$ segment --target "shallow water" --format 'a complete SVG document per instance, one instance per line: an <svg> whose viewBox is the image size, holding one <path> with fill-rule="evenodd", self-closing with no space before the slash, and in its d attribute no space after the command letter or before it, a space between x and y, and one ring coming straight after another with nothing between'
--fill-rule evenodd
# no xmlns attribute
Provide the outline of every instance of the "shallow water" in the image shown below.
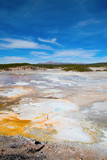
<svg viewBox="0 0 107 160"><path fill-rule="evenodd" d="M90 144L96 143L106 145L107 143L107 127L106 123L107 111L107 87L106 80L107 76L106 72L86 72L82 73L76 72L66 72L58 70L48 70L44 71L17 71L17 74L13 71L9 72L1 72L0 75L0 134L3 135L13 136L14 135L21 135L27 137L35 138L42 141L66 141L79 142L83 143Z"/></svg>

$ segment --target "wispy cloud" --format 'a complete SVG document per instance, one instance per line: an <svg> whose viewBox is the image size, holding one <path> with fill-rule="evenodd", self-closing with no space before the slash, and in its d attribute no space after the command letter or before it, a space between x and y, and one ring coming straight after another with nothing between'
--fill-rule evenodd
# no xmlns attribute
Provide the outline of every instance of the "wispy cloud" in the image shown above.
<svg viewBox="0 0 107 160"><path fill-rule="evenodd" d="M81 49L72 49L68 50L56 51L54 55L56 57L65 57L63 56L68 57L75 57L86 58L90 58L94 56L98 53L99 50L86 50L79 48Z"/></svg>
<svg viewBox="0 0 107 160"><path fill-rule="evenodd" d="M45 52L43 52L31 51L30 54L36 56L48 56L49 54Z"/></svg>
<svg viewBox="0 0 107 160"><path fill-rule="evenodd" d="M75 25L70 28L70 32L73 38L72 41L80 41L82 38L84 43L84 38L88 37L92 37L92 39L94 35L95 38L93 39L96 39L96 35L104 35L106 32L104 28L104 26L101 30L101 25L102 27L104 23L105 25L105 20L96 19L92 18L88 19L82 21L78 21ZM88 39L85 39L86 42Z"/></svg>
<svg viewBox="0 0 107 160"><path fill-rule="evenodd" d="M71 62L69 63L78 62L84 62L88 63L86 62L93 60L91 61L95 61L96 55L101 51L97 50L91 50L79 48L80 49L76 49L62 50L57 50L52 53L54 54L49 54L45 52L36 52L34 51L30 53L36 57L36 58L40 58L40 60L41 62L45 60L46 61L54 61Z"/></svg>
<svg viewBox="0 0 107 160"><path fill-rule="evenodd" d="M102 20L98 20L91 18L92 19L88 19L83 21L78 22L74 27L75 28L84 27L88 25L94 25L98 24L102 22Z"/></svg>
<svg viewBox="0 0 107 160"><path fill-rule="evenodd" d="M47 39L38 38L39 41L49 43L56 43L56 38L50 39L51 40Z"/></svg>
<svg viewBox="0 0 107 160"><path fill-rule="evenodd" d="M0 57L0 64L14 63L30 63L34 64L40 62L40 59L35 57L36 58L28 57L14 56L3 56L5 57Z"/></svg>
<svg viewBox="0 0 107 160"><path fill-rule="evenodd" d="M52 50L52 47L45 45L41 45L33 41L29 40L16 39L8 38L2 38L1 40L0 38L1 43L0 44L0 49L39 49Z"/></svg>
<svg viewBox="0 0 107 160"><path fill-rule="evenodd" d="M96 50L92 50L76 49L75 50L71 49L73 50L69 50L57 51L52 54L54 55L50 55L44 52L40 52L34 53L36 52L31 52L32 55L34 55L34 58L30 57L29 58L25 57L15 56L10 56L0 57L0 63L20 63L24 62L31 63L36 64L34 63L42 62L51 61L60 62L79 63L91 63L102 62L106 62L107 60L107 56L102 57L98 57L98 55L96 58L96 54L100 51Z"/></svg>
<svg viewBox="0 0 107 160"><path fill-rule="evenodd" d="M5 57L1 57L0 60L0 61L2 64L7 63L15 63L28 62L28 59L25 57L11 56L3 56Z"/></svg>
<svg viewBox="0 0 107 160"><path fill-rule="evenodd" d="M59 46L63 46L57 42L56 39L57 38L49 39L43 39L39 37L38 40L42 42L55 44Z"/></svg>

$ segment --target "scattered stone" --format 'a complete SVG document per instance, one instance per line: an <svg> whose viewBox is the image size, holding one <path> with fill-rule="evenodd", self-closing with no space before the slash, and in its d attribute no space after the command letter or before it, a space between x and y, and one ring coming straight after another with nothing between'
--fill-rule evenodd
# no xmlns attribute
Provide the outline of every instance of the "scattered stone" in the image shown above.
<svg viewBox="0 0 107 160"><path fill-rule="evenodd" d="M37 149L32 148L28 151L34 153L36 152L39 152L41 150L46 146L44 145L42 146L41 147Z"/></svg>
<svg viewBox="0 0 107 160"><path fill-rule="evenodd" d="M40 141L36 141L35 139L35 144L37 145L42 143Z"/></svg>

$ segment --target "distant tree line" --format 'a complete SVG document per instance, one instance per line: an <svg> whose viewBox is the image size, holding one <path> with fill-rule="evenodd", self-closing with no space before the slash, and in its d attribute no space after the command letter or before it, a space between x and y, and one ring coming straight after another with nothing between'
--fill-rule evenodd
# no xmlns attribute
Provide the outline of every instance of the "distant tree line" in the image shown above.
<svg viewBox="0 0 107 160"><path fill-rule="evenodd" d="M10 64L0 64L0 70L9 70L13 68L20 67L18 68L22 67L23 69L28 68L35 70L39 68L43 69L41 68L48 69L52 69L59 68L66 71L71 71L69 70L82 72L87 71L91 71L90 67L103 67L107 68L107 63L102 63L86 64L38 64L22 63L12 63Z"/></svg>
<svg viewBox="0 0 107 160"><path fill-rule="evenodd" d="M26 63L12 63L10 64L0 64L0 69L3 70L1 69L6 70L7 70L11 68L21 67L24 66L28 66L32 64Z"/></svg>

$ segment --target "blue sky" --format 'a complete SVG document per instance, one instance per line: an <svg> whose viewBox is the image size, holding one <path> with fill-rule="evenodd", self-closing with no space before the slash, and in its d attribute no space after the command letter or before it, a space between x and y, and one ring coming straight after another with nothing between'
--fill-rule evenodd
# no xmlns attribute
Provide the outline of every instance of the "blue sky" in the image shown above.
<svg viewBox="0 0 107 160"><path fill-rule="evenodd" d="M0 63L4 63L25 62L34 63L52 61L58 62L81 63L107 62L107 1L105 0L43 0L0 0Z"/></svg>

